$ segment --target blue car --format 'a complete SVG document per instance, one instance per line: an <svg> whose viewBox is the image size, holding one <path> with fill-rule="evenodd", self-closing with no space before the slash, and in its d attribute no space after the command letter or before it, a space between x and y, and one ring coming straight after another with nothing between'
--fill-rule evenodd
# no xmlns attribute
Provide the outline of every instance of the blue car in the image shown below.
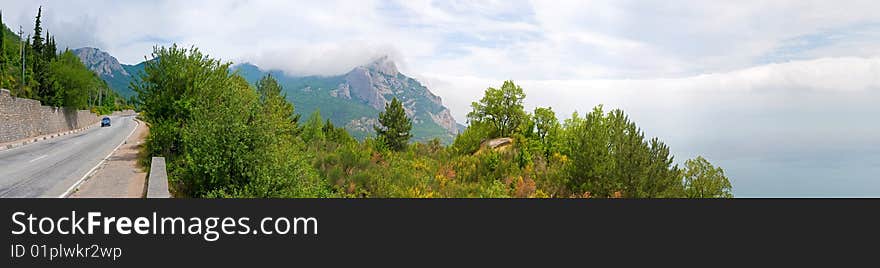
<svg viewBox="0 0 880 268"><path fill-rule="evenodd" d="M104 117L101 121L101 127L107 127L111 126L111 121L109 117Z"/></svg>

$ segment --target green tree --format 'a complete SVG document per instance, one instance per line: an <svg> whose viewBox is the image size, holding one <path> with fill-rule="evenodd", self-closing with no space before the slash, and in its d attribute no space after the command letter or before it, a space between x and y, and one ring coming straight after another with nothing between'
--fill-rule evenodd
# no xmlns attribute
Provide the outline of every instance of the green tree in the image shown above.
<svg viewBox="0 0 880 268"><path fill-rule="evenodd" d="M88 70L81 62L78 57L70 51L65 51L58 59L50 63L49 68L50 78L49 82L56 88L59 94L60 102L63 106L78 109L83 109L87 107L88 101L88 93L91 88L97 87L98 82L91 71Z"/></svg>
<svg viewBox="0 0 880 268"><path fill-rule="evenodd" d="M505 81L500 89L490 87L486 90L483 98L478 102L473 102L471 106L473 110L467 116L470 121L484 122L493 127L495 133L489 138L502 137L507 137L515 132L527 117L522 104L525 97L523 90L520 86L515 85L513 81Z"/></svg>
<svg viewBox="0 0 880 268"><path fill-rule="evenodd" d="M38 10L38 13L35 19L35 23L32 44L32 50L35 55L42 55L44 43L44 40L42 36L41 15L41 5ZM34 64L34 69L37 69L36 60Z"/></svg>
<svg viewBox="0 0 880 268"><path fill-rule="evenodd" d="M534 121L536 135L541 145L546 160L549 159L552 154L557 151L558 136L561 125L551 107L546 107L548 108L539 107L534 110L533 122Z"/></svg>
<svg viewBox="0 0 880 268"><path fill-rule="evenodd" d="M618 193L625 197L641 198L646 197L674 197L682 195L678 167L672 165L672 158L669 153L668 147L657 139L646 141L643 132L620 110L613 110L605 115L601 105L582 118L575 114L565 124L564 152L571 160L566 169L569 179L569 188L576 192L589 192L596 196L612 196Z"/></svg>
<svg viewBox="0 0 880 268"><path fill-rule="evenodd" d="M191 120L191 112L194 100L205 91L224 85L229 79L228 69L229 65L210 58L203 54L196 48L184 49L173 45L169 47L155 48L151 57L161 59L147 61L141 74L134 78L130 87L137 93L138 101L143 107L141 115L151 126L151 134L147 143L151 155L169 156L178 155L183 148L179 138L180 132Z"/></svg>
<svg viewBox="0 0 880 268"><path fill-rule="evenodd" d="M273 99L275 99L282 96L282 88L275 78L271 74L267 74L259 80L256 84L256 89L261 103L266 103Z"/></svg>
<svg viewBox="0 0 880 268"><path fill-rule="evenodd" d="M324 123L320 113L320 109L316 109L307 121L303 127L303 130L301 136L302 140L307 143L321 142L325 141L324 130L323 132Z"/></svg>
<svg viewBox="0 0 880 268"><path fill-rule="evenodd" d="M57 53L56 55L57 51L56 45L54 40L54 36L50 36L48 31L47 30L46 37L46 43L44 49L43 55L44 59L43 58L44 62L48 63L56 59Z"/></svg>
<svg viewBox="0 0 880 268"><path fill-rule="evenodd" d="M638 196L643 197L652 197L669 198L682 197L684 189L681 183L681 171L679 167L673 164L674 157L670 154L669 147L655 137L650 140L649 145L649 163L647 169L647 175L641 178Z"/></svg>
<svg viewBox="0 0 880 268"><path fill-rule="evenodd" d="M565 123L564 152L571 160L566 169L568 176L568 188L575 193L589 192L593 195L608 196L619 188L610 176L610 172L614 167L608 146L611 138L601 105L594 108L592 112L581 118L576 112Z"/></svg>
<svg viewBox="0 0 880 268"><path fill-rule="evenodd" d="M49 61L47 56L48 50L46 47L47 40L42 37L41 12L42 7L40 6L35 21L34 32L32 38L32 43L31 47L32 52L29 57L32 64L32 69L37 86L38 98L48 105L57 106L62 106L60 95L62 95L54 91L53 84L49 80L48 67Z"/></svg>
<svg viewBox="0 0 880 268"><path fill-rule="evenodd" d="M269 122L273 122L271 129L280 132L289 133L295 136L299 135L301 131L298 125L300 115L295 113L295 108L292 103L288 102L281 86L270 73L262 78L256 84L256 88L259 98L264 110L262 114L269 116L277 116L277 118L270 118Z"/></svg>
<svg viewBox="0 0 880 268"><path fill-rule="evenodd" d="M346 144L351 143L355 141L349 134L345 128L339 127L335 127L331 121L327 119L322 129L323 130L323 134L328 141L334 142L338 144Z"/></svg>
<svg viewBox="0 0 880 268"><path fill-rule="evenodd" d="M2 87L3 79L6 73L6 67L7 61L5 41L5 36L6 28L3 22L2 17L2 10L0 10L0 87Z"/></svg>
<svg viewBox="0 0 880 268"><path fill-rule="evenodd" d="M713 166L709 161L699 155L697 158L685 161L684 182L684 191L686 196L690 198L732 198L732 186L728 178L724 175L724 171L719 167Z"/></svg>
<svg viewBox="0 0 880 268"><path fill-rule="evenodd" d="M383 142L391 149L397 151L401 151L405 149L411 137L412 122L407 116L402 104L397 98L393 98L391 102L385 104L385 111L380 112L378 120L381 126L373 126L378 138Z"/></svg>

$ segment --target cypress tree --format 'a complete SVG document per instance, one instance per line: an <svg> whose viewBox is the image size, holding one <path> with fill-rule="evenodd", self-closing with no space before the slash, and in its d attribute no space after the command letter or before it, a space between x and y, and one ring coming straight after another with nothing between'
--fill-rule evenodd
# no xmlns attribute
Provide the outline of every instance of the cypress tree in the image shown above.
<svg viewBox="0 0 880 268"><path fill-rule="evenodd" d="M54 36L51 36L47 30L45 42L46 41L44 49L43 54L45 61L47 64L56 58L56 49L54 40Z"/></svg>
<svg viewBox="0 0 880 268"><path fill-rule="evenodd" d="M384 112L380 112L379 117L379 122L382 127L374 126L374 129L381 140L392 149L398 151L405 149L412 135L410 132L412 128L412 123L407 116L401 102L395 98L394 98L391 103L387 103Z"/></svg>
<svg viewBox="0 0 880 268"><path fill-rule="evenodd" d="M41 11L42 7L40 7L36 17L33 37L31 58L34 77L37 83L37 94L40 100L41 100L48 105L58 106L58 104L47 80L47 72L46 41L42 36L41 15Z"/></svg>
<svg viewBox="0 0 880 268"><path fill-rule="evenodd" d="M54 36L52 36L51 43L51 50L53 53L53 59L57 58L57 49L56 44L57 44L55 40Z"/></svg>
<svg viewBox="0 0 880 268"><path fill-rule="evenodd" d="M32 48L34 55L42 55L43 50L44 42L42 35L41 18L41 6L38 10L38 13L36 17L33 37ZM34 70L36 73L37 69L38 61L35 60L33 64L34 64Z"/></svg>
<svg viewBox="0 0 880 268"><path fill-rule="evenodd" d="M46 97L50 100L49 104L56 106L68 105L64 101L62 92L60 92L61 88L57 87L52 81L52 76L50 72L50 63L56 59L56 52L54 42L54 36L51 36L47 30L45 39L45 43L41 57L42 62L41 66L43 67L41 75L42 75L40 82L40 87L43 91Z"/></svg>
<svg viewBox="0 0 880 268"><path fill-rule="evenodd" d="M5 25L2 21L2 10L0 10L0 75L2 75L5 70L6 57L5 40L5 29L6 29Z"/></svg>
<svg viewBox="0 0 880 268"><path fill-rule="evenodd" d="M3 83L3 79L6 73L6 69L7 59L5 44L5 37L6 27L2 20L2 10L0 10L0 88L4 87Z"/></svg>

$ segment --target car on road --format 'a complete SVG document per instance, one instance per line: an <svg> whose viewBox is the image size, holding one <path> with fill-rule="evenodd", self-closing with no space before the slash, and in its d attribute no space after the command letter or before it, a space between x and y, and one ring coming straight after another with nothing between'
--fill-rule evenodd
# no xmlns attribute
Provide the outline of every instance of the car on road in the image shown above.
<svg viewBox="0 0 880 268"><path fill-rule="evenodd" d="M101 121L101 127L107 127L111 126L111 121L109 117L104 117Z"/></svg>

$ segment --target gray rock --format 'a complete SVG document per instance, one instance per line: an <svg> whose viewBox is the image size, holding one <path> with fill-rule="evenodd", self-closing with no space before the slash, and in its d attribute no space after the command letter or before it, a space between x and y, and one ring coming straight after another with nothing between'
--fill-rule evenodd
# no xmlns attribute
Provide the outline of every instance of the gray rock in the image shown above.
<svg viewBox="0 0 880 268"><path fill-rule="evenodd" d="M482 149L483 148L494 149L512 144L513 143L513 139L504 137L505 138L498 138L486 141L481 144Z"/></svg>
<svg viewBox="0 0 880 268"><path fill-rule="evenodd" d="M349 85L351 97L354 99L360 100L372 107L378 110L383 110L386 101L376 88L370 70L364 67L357 67L345 76L345 82Z"/></svg>
<svg viewBox="0 0 880 268"><path fill-rule="evenodd" d="M432 120L439 125L448 131L453 134L457 134L459 131L459 125L451 115L448 109L444 107L440 113L434 114L430 114Z"/></svg>
<svg viewBox="0 0 880 268"><path fill-rule="evenodd" d="M96 48L85 47L83 48L79 48L72 51L83 62L86 67L100 76L113 77L118 74L129 76L129 75L116 58L107 53Z"/></svg>
<svg viewBox="0 0 880 268"><path fill-rule="evenodd" d="M331 91L330 94L331 96L344 99L351 99L350 87L348 83L343 83L338 85L337 89Z"/></svg>

